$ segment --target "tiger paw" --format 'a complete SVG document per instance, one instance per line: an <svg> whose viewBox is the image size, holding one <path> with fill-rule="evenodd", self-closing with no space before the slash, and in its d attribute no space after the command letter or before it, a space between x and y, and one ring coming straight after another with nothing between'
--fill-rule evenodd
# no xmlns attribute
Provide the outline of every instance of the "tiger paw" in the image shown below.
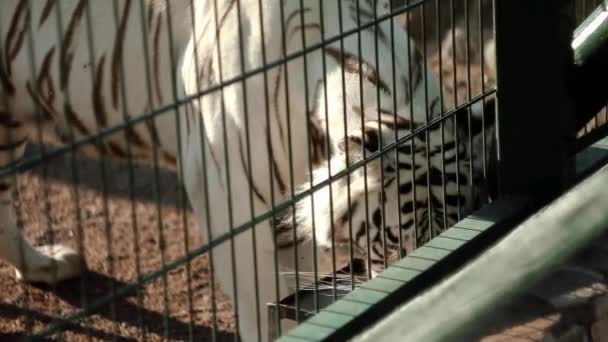
<svg viewBox="0 0 608 342"><path fill-rule="evenodd" d="M16 278L22 281L36 283L42 283L50 285L56 284L62 281L80 276L86 267L83 257L71 248L58 244L53 245L47 245L36 247L36 251L40 253L43 258L43 262L38 265L31 265L28 269L16 270Z"/></svg>

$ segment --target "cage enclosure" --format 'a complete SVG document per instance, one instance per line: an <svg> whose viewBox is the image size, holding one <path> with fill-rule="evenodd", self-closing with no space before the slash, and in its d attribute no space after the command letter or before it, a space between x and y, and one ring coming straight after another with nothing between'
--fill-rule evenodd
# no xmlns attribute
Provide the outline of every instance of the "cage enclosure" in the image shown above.
<svg viewBox="0 0 608 342"><path fill-rule="evenodd" d="M282 0L60 0L56 1L4 0L0 3L0 257L0 283L6 290L0 308L0 338L183 340L349 340L374 326L406 303L424 298L423 293L491 253L484 252L509 234L526 218L555 199L607 159L600 144L606 133L606 97L600 85L607 75L605 38L606 4L602 1L529 1L524 5L506 0ZM570 250L583 244L582 236Z"/></svg>

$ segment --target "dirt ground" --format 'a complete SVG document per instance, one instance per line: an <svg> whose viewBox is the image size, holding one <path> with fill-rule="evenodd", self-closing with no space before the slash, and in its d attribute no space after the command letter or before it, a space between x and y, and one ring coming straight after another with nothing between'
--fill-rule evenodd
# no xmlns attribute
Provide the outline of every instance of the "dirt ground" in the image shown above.
<svg viewBox="0 0 608 342"><path fill-rule="evenodd" d="M0 298L0 340L12 340L29 333L36 333L56 322L86 307L97 299L122 286L134 283L137 279L137 267L141 275L159 269L163 264L185 254L185 241L190 249L200 247L201 241L190 210L180 204L177 177L173 171L161 170L157 183L153 167L145 165L135 165L134 172L133 192L130 191L129 164L125 161L105 161L106 184L104 188L99 160L75 155L77 166L77 182L72 173L73 154L69 154L51 161L46 171L42 165L18 177L19 200L16 205L23 219L27 239L35 245L58 241L77 249L83 248L89 270L81 280L70 281L53 288L27 285L16 281L11 267L0 262L0 288L4 292ZM133 291L98 310L91 316L75 324L68 324L65 332L51 337L72 341L92 340L187 340L191 337L198 341L210 340L213 323L212 294L207 257L199 256L190 263L190 283L186 265L170 271L167 276L152 282L137 292ZM216 288L217 340L234 340L234 320L228 299ZM160 216L157 208L156 193L160 193ZM79 230L83 232L83 243L79 245ZM135 201L130 202L130 193L134 193ZM104 201L104 190L108 201Z"/></svg>

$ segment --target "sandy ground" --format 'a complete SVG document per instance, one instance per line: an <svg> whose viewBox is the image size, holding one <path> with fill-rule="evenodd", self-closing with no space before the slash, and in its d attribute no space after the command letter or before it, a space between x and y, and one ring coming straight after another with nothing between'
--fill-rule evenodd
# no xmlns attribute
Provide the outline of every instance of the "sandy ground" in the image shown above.
<svg viewBox="0 0 608 342"><path fill-rule="evenodd" d="M71 281L54 288L26 285L16 281L11 267L0 262L0 288L4 290L0 300L0 340L9 340L25 334L39 332L51 324L85 308L99 298L122 286L134 283L138 278L137 268L141 275L160 268L163 264L185 254L187 242L189 249L200 247L201 241L190 210L180 203L176 173L161 169L157 183L153 167L145 165L135 165L134 172L133 192L130 191L129 164L125 161L105 161L106 187L104 184L99 161L74 154L78 166L75 180L72 170L73 155L69 154L52 161L46 169L40 166L18 177L19 201L15 204L21 214L27 239L36 245L59 241L77 249L84 247L84 254L90 271L80 280ZM138 291L133 291L96 311L93 315L75 324L69 324L63 334L52 336L72 341L88 340L188 340L191 336L196 340L210 340L213 323L212 294L207 257L201 255L192 261L189 268L183 266L169 272L166 277L152 282ZM234 340L234 322L231 308L227 297L215 290L218 340ZM130 193L134 193L135 202L130 201ZM84 239L79 245L80 230ZM157 206L157 193L161 201Z"/></svg>

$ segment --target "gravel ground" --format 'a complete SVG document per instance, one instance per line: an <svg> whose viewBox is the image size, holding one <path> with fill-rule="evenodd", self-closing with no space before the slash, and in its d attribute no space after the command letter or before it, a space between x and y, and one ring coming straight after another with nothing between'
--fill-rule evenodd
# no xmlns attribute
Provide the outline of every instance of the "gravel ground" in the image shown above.
<svg viewBox="0 0 608 342"><path fill-rule="evenodd" d="M0 262L0 288L5 290L0 302L0 340L9 340L28 333L34 333L84 308L112 291L137 280L137 267L142 274L161 268L162 264L185 254L186 241L190 249L201 246L201 240L190 209L180 204L176 173L161 168L157 183L153 167L146 165L135 165L133 187L136 201L130 201L129 164L125 161L105 161L107 184L104 188L99 160L71 154L53 160L47 168L40 166L18 177L19 201L15 204L21 214L27 239L37 246L55 240L77 249L84 247L84 254L89 270L81 280L70 281L54 288L26 285L16 281L11 267ZM94 312L95 314L77 323L70 323L59 337L72 341L90 340L187 340L192 335L195 340L210 340L213 323L212 294L207 256L194 258L190 265L190 283L187 266L183 266L169 272L166 277L152 282L138 292L133 291ZM219 340L234 340L234 321L229 301L215 286L217 334ZM73 176L72 167L73 158L77 163L77 182Z"/></svg>

